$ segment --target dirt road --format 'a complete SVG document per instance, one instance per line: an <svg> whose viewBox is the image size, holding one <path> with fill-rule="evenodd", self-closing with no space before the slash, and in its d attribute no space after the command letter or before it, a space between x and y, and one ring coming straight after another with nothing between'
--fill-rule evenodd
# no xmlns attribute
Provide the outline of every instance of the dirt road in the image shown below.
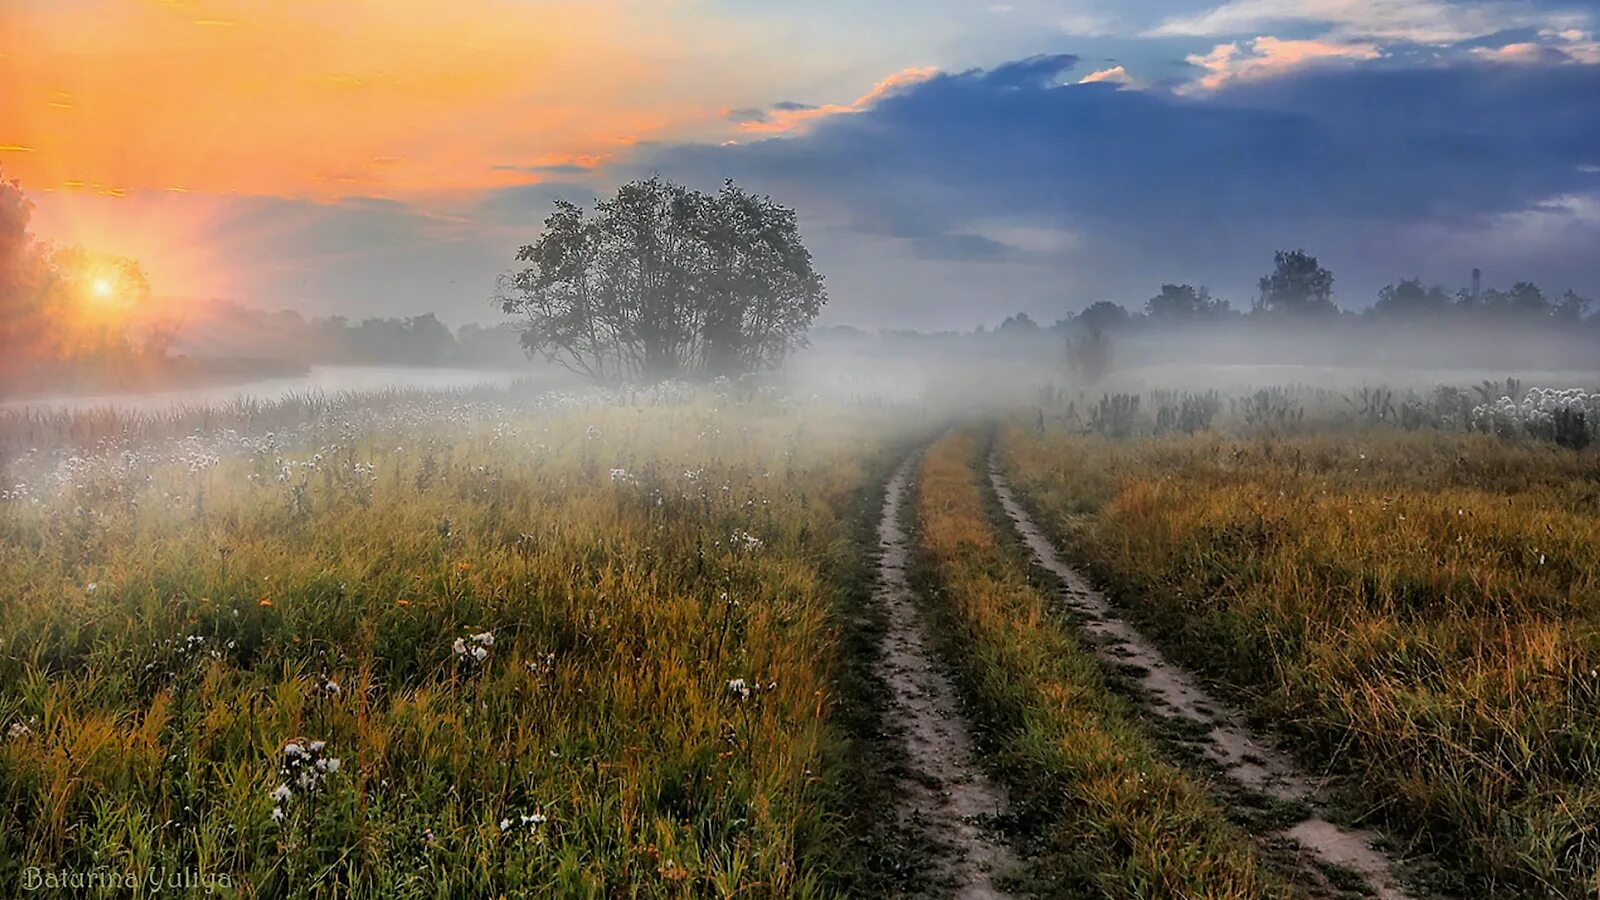
<svg viewBox="0 0 1600 900"><path fill-rule="evenodd" d="M896 815L907 830L919 836L927 851L927 870L939 888L935 895L969 898L998 898L1011 896L996 885L1004 875L1017 871L1018 861L1001 836L990 826L993 817L1005 813L1008 803L1004 789L987 778L977 761L971 727L964 717L952 684L941 671L931 637L917 606L906 572L910 549L899 518L919 457L911 457L897 469L887 486L878 533L880 548L873 599L884 611L887 626L877 662L877 674L889 691L883 718L887 729L902 737L905 767L896 774Z"/></svg>
<svg viewBox="0 0 1600 900"><path fill-rule="evenodd" d="M1005 512L1038 566L1053 574L1064 586L1061 599L1079 614L1103 661L1114 669L1140 671L1139 681L1155 712L1202 725L1207 735L1200 748L1228 778L1245 788L1275 800L1303 802L1313 812L1277 835L1292 841L1318 861L1358 874L1379 898L1409 898L1400 880L1397 859L1375 847L1377 834L1336 825L1315 811L1322 791L1318 783L1267 740L1251 731L1240 716L1209 694L1188 672L1169 661L1145 636L1118 615L1105 598L1082 575L1066 563L1019 502L992 456L988 475Z"/></svg>

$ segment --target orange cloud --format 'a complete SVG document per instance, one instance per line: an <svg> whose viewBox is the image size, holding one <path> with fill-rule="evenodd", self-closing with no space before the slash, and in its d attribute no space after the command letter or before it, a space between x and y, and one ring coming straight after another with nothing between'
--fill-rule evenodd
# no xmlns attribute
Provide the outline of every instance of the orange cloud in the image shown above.
<svg viewBox="0 0 1600 900"><path fill-rule="evenodd" d="M1496 61L1532 63L1541 61L1544 57L1546 50L1541 44L1530 42L1517 42L1494 48L1481 47L1473 48L1472 53L1479 57Z"/></svg>
<svg viewBox="0 0 1600 900"><path fill-rule="evenodd" d="M664 0L598 4L573 0L489 0L471 4L416 0L74 0L64 3L9 0L0 7L0 27L11 55L0 60L0 145L7 171L32 189L95 190L106 195L178 186L199 192L261 194L325 199L356 194L398 196L489 188L531 180L511 167L532 160L601 159L640 139L674 137L734 101L721 67L737 56L739 36L732 28L721 30L722 47L700 29L693 37L701 63L682 59L691 23Z"/></svg>
<svg viewBox="0 0 1600 900"><path fill-rule="evenodd" d="M1209 53L1188 55L1185 60L1207 72L1179 91L1214 90L1231 81L1264 77L1310 64L1334 60L1371 60L1381 55L1377 45L1369 42L1338 42L1319 40L1283 40L1268 35L1250 40L1248 51L1236 43L1218 44Z"/></svg>
<svg viewBox="0 0 1600 900"><path fill-rule="evenodd" d="M1080 79L1079 84L1104 83L1112 83L1120 85L1128 89L1139 89L1145 86L1143 82L1130 76L1122 65L1095 71Z"/></svg>
<svg viewBox="0 0 1600 900"><path fill-rule="evenodd" d="M1480 58L1497 62L1514 63L1531 63L1548 62L1554 59L1584 64L1600 64L1600 42L1595 41L1589 33L1574 29L1559 31L1547 29L1539 31L1539 40L1513 43L1494 48L1484 47L1473 48L1472 53Z"/></svg>
<svg viewBox="0 0 1600 900"><path fill-rule="evenodd" d="M808 108L774 110L765 120L742 123L741 131L763 134L776 134L797 131L827 117L857 113L869 108L883 98L906 86L930 79L940 73L936 67L916 67L903 70L879 81L866 93L849 104L831 104Z"/></svg>

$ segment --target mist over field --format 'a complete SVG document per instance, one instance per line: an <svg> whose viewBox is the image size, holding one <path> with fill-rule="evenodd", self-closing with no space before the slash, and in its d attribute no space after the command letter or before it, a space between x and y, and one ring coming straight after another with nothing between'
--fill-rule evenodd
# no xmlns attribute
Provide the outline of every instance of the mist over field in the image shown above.
<svg viewBox="0 0 1600 900"><path fill-rule="evenodd" d="M1600 896L1600 210L1600 11L1568 0L1216 0L814 3L8 0L0 6L0 896L315 898L1576 898Z"/></svg>

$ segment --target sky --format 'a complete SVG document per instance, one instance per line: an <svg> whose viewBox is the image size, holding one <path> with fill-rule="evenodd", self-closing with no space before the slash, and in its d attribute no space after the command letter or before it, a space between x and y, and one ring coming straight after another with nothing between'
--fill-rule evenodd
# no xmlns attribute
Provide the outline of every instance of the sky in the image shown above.
<svg viewBox="0 0 1600 900"><path fill-rule="evenodd" d="M1246 307L1275 249L1304 247L1331 269L1342 306L1366 307L1383 284L1412 276L1458 288L1480 267L1489 286L1525 280L1600 297L1600 0L1089 0L1008 2L789 0L337 0L3 0L0 4L0 169L35 199L38 237L140 258L157 292L172 297L227 297L313 315L439 315L449 323L496 320L489 293L559 197L585 203L629 179L657 174L709 189L729 177L795 208L832 298L821 322L869 327L967 328L1022 311L1049 322L1103 298L1137 307L1164 282L1193 282Z"/></svg>

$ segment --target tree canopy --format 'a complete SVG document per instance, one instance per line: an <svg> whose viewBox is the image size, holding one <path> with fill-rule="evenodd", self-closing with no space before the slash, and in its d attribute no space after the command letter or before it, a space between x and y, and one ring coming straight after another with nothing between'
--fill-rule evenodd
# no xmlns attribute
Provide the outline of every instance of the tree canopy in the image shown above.
<svg viewBox="0 0 1600 900"><path fill-rule="evenodd" d="M1299 249L1290 251L1278 251L1274 257L1274 271L1260 279L1257 309L1262 312L1327 315L1337 313L1337 308L1332 298L1334 278L1331 272L1319 264L1317 258Z"/></svg>
<svg viewBox="0 0 1600 900"><path fill-rule="evenodd" d="M1373 312L1381 316L1408 317L1436 315L1449 309L1452 300L1443 288L1437 285L1427 288L1419 278L1410 278L1386 286L1380 290L1378 299L1373 307Z"/></svg>
<svg viewBox="0 0 1600 900"><path fill-rule="evenodd" d="M6 358L0 361L0 382L6 382L49 365L89 361L104 362L135 355L129 340L127 322L129 315L147 300L151 289L143 270L134 259L95 252L78 246L53 246L36 239L30 230L33 205L16 181L7 181L0 172L0 346L6 349Z"/></svg>
<svg viewBox="0 0 1600 900"><path fill-rule="evenodd" d="M794 211L766 197L753 195L728 182L712 195L656 178L624 184L612 198L596 202L593 212L559 200L537 242L520 248L516 260L527 265L501 277L496 299L504 313L522 318L524 347L602 383L740 374L772 367L803 342L805 331L826 302L824 286L800 237Z"/></svg>
<svg viewBox="0 0 1600 900"><path fill-rule="evenodd" d="M29 229L33 205L15 181L7 181L0 172L0 343L13 356L20 355L17 351L32 345L41 329L42 303L49 272L44 248L36 242Z"/></svg>
<svg viewBox="0 0 1600 900"><path fill-rule="evenodd" d="M1185 321L1219 317L1229 312L1229 303L1225 300L1214 299L1206 286L1197 288L1189 284L1162 284L1160 293L1146 301L1145 312L1151 319L1161 321Z"/></svg>

